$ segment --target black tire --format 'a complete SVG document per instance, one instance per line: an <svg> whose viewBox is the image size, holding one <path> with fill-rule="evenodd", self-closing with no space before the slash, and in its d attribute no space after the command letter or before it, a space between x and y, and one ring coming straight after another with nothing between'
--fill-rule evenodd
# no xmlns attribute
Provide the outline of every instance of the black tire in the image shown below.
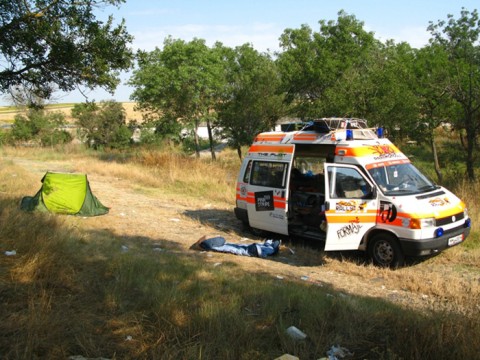
<svg viewBox="0 0 480 360"><path fill-rule="evenodd" d="M370 239L368 247L368 253L370 258L375 265L381 267L386 267L395 268L402 267L405 263L405 257L396 237L391 234L387 233L380 233L375 235Z"/></svg>
<svg viewBox="0 0 480 360"><path fill-rule="evenodd" d="M267 231L261 229L255 228L250 226L249 229L251 233L255 236L259 237L263 237L267 235Z"/></svg>

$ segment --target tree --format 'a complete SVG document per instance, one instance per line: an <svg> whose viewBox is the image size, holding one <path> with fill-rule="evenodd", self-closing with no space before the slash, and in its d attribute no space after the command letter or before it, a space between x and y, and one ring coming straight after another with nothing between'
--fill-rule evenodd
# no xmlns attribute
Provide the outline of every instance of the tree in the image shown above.
<svg viewBox="0 0 480 360"><path fill-rule="evenodd" d="M192 127L195 141L196 155L200 156L199 140L197 131L201 121L205 121L209 129L212 158L214 158L213 141L211 134L212 119L216 119L216 107L219 97L224 85L224 70L219 51L207 47L203 39L195 39L189 42L169 38L165 39L163 49L156 49L150 53L144 52L138 52L138 67L128 83L136 88L130 98L138 102L138 107L147 113L147 119L157 118L160 122L164 121L169 123L174 119L181 122L185 128Z"/></svg>
<svg viewBox="0 0 480 360"><path fill-rule="evenodd" d="M468 178L473 181L475 177L474 164L474 153L480 128L480 49L479 45L480 27L480 22L477 10L470 12L462 7L459 19L454 19L453 15L448 15L446 21L431 22L428 28L431 34L431 43L443 47L448 55L449 71L447 75L447 93L461 106L461 113L455 123L458 129L464 129L466 134L466 165Z"/></svg>
<svg viewBox="0 0 480 360"><path fill-rule="evenodd" d="M0 45L0 94L21 89L44 99L50 98L55 89L70 91L79 85L92 89L99 86L113 92L119 82L119 71L129 69L133 59L132 51L128 47L133 38L126 31L124 20L115 26L111 15L105 23L96 19L94 13L95 8L108 5L119 6L125 0L80 0L76 1L58 0L43 1L39 0L20 1L0 1L0 33L2 37Z"/></svg>
<svg viewBox="0 0 480 360"><path fill-rule="evenodd" d="M418 101L418 109L417 126L415 133L417 137L415 140L426 139L431 146L434 166L439 182L442 182L443 176L438 156L438 152L435 139L435 131L438 127L454 118L457 108L453 100L449 95L447 91L448 83L449 65L448 54L443 47L436 44L431 44L420 49L416 52L413 70L414 76L411 84L415 95Z"/></svg>
<svg viewBox="0 0 480 360"><path fill-rule="evenodd" d="M417 99L412 89L412 84L415 80L412 70L416 52L405 42L397 44L392 41L388 41L373 51L373 59L365 70L367 80L360 85L369 89L363 96L365 103L364 111L371 125L378 125L387 129L388 133L401 139L410 135L417 128L418 112ZM355 99L351 98L351 102L355 103Z"/></svg>
<svg viewBox="0 0 480 360"><path fill-rule="evenodd" d="M67 132L60 128L66 123L64 114L60 112L47 112L42 109L30 109L25 116L20 114L15 116L14 122L11 133L11 138L15 141L21 141L25 142L32 141L38 142L41 146L49 146L68 143L72 140L72 136Z"/></svg>
<svg viewBox="0 0 480 360"><path fill-rule="evenodd" d="M106 101L99 104L93 103L88 103L76 104L72 110L72 117L78 120L76 122L80 129L80 136L88 146L97 149L104 147L108 147L114 149L119 149L127 147L130 143L131 133L126 124L126 118L125 111L121 103L113 101Z"/></svg>
<svg viewBox="0 0 480 360"><path fill-rule="evenodd" d="M285 107L283 103L284 97L279 91L281 83L280 75L274 62L268 55L259 53L249 45L246 44L235 49L225 49L224 53L227 71L227 82L219 109L219 126L221 130L222 137L228 139L230 145L236 149L240 159L242 155L240 147L251 144L255 135L262 131L269 130L274 127L277 120L283 115Z"/></svg>
<svg viewBox="0 0 480 360"><path fill-rule="evenodd" d="M357 67L377 44L372 33L363 30L363 23L342 11L338 15L338 22L320 20L320 32L314 32L306 25L302 25L300 29L286 29L280 38L281 46L284 50L278 57L278 63L284 82L284 89L287 95L286 99L294 105L295 114L303 118L308 117L318 117L322 114L342 114L342 110L337 107L338 101L331 101L329 90L333 89L350 69Z"/></svg>

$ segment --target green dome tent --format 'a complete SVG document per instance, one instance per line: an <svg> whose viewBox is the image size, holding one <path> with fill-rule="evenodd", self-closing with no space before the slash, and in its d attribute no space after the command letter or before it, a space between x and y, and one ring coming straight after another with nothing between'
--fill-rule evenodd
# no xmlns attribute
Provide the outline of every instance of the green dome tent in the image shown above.
<svg viewBox="0 0 480 360"><path fill-rule="evenodd" d="M23 198L21 202L21 209L27 211L46 211L54 213L84 216L93 216L102 215L108 213L109 208L105 206L92 194L86 174L68 173L47 172L42 179L42 186L33 198L29 196Z"/></svg>

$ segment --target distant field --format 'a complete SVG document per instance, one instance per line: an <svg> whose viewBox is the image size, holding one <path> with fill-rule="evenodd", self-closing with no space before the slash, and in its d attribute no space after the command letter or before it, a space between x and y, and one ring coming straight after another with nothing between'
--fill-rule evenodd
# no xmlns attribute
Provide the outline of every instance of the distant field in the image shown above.
<svg viewBox="0 0 480 360"><path fill-rule="evenodd" d="M9 106L0 106L0 123L13 123L15 115L23 111L15 107ZM47 108L48 111L59 111L64 113L68 122L73 122L73 119L71 117L71 109L76 104L72 103L66 103L62 104L58 104L48 105ZM123 106L126 112L127 123L134 120L141 121L142 117L141 113L134 110L135 102L123 102Z"/></svg>

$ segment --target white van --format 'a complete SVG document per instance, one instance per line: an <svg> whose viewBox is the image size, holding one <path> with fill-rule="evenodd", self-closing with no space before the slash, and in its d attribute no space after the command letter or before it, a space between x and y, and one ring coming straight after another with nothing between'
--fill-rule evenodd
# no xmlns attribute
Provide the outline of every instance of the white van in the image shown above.
<svg viewBox="0 0 480 360"><path fill-rule="evenodd" d="M470 232L471 221L464 202L446 189L433 183L418 170L400 150L382 135L382 129L368 129L364 119L325 118L313 121L301 130L289 132L269 132L258 134L243 161L237 181L235 214L237 218L254 230L258 230L325 241L325 251L346 250L360 250L367 251L373 262L380 266L396 267L403 265L406 256L425 256L434 254L464 241Z"/></svg>

